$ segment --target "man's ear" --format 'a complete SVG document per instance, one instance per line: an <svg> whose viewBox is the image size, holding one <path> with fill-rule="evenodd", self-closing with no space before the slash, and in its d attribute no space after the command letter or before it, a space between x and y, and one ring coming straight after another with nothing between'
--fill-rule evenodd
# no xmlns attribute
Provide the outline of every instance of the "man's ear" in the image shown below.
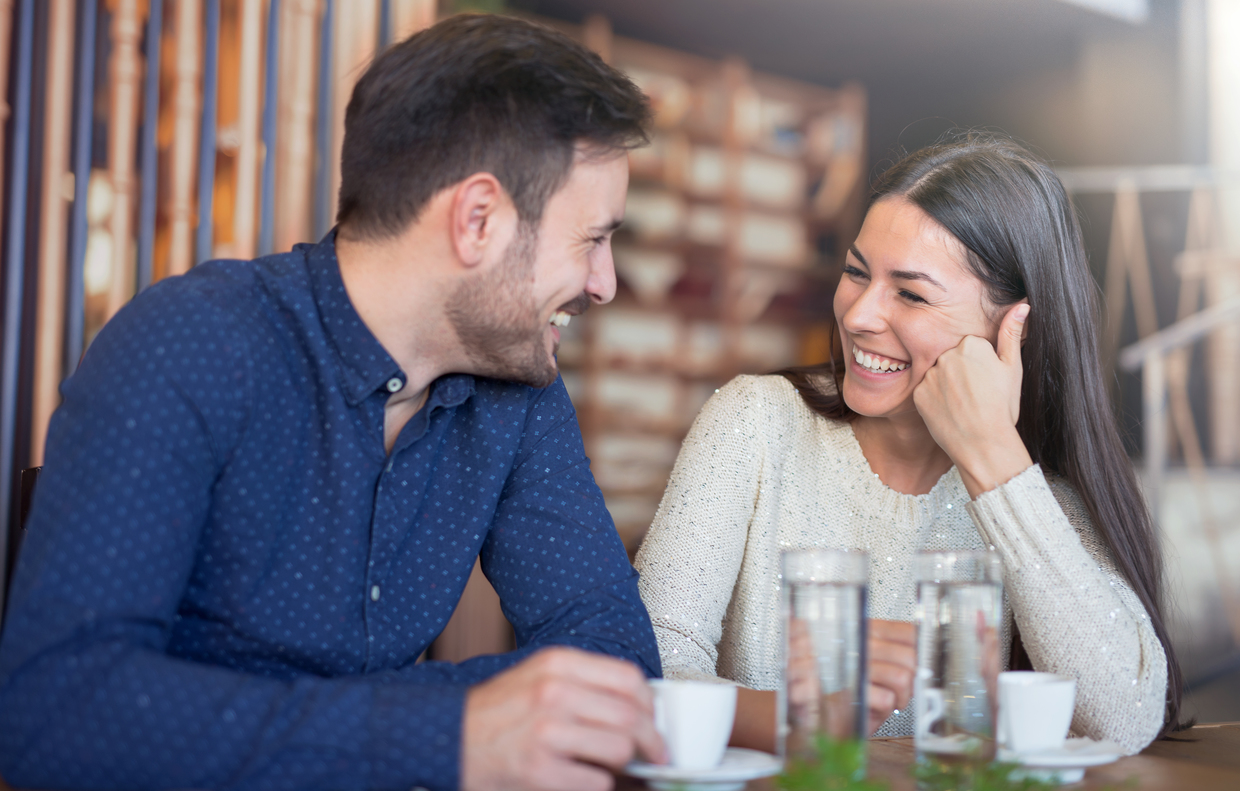
<svg viewBox="0 0 1240 791"><path fill-rule="evenodd" d="M505 190L493 174L481 172L468 177L454 187L450 208L450 231L453 248L461 264L470 269L480 265L487 259L487 251L497 244L506 245L508 215L512 214L515 220L515 212Z"/></svg>

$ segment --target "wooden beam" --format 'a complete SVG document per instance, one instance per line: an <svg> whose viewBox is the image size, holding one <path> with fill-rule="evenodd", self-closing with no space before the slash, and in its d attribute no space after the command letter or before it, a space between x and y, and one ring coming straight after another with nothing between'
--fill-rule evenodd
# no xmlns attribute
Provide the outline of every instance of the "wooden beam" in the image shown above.
<svg viewBox="0 0 1240 791"><path fill-rule="evenodd" d="M8 103L8 70L10 59L11 33L14 11L15 13L13 0L0 0L0 152L4 151L4 134L10 114L10 107ZM3 157L0 155L0 184L3 184L4 170ZM0 212L3 208L3 192L0 190Z"/></svg>
<svg viewBox="0 0 1240 791"><path fill-rule="evenodd" d="M23 278L25 266L27 206L24 199L28 188L31 99L34 32L33 28L34 0L21 0L13 92L13 136L11 144L10 193L20 199L11 200L7 209L4 266L4 307L0 332L0 513L6 521L11 512L14 474L21 341ZM8 530L0 530L0 609L3 605Z"/></svg>
<svg viewBox="0 0 1240 791"><path fill-rule="evenodd" d="M259 203L259 223L257 247L257 255L264 256L272 253L274 248L275 200L275 153L278 125L280 60L279 43L281 38L280 29L284 16L280 0L268 0L266 22L263 75L262 144L261 150L262 156Z"/></svg>
<svg viewBox="0 0 1240 791"><path fill-rule="evenodd" d="M205 0L205 17L203 54L202 107L199 122L200 128L197 183L198 190L196 234L194 256L195 265L213 258L214 229L215 225L213 208L216 180L219 57L220 31L220 0Z"/></svg>
<svg viewBox="0 0 1240 791"><path fill-rule="evenodd" d="M109 225L113 246L111 287L108 294L104 322L116 313L134 294L136 279L135 262L131 254L134 240L134 180L139 96L141 91L142 61L139 51L141 28L140 0L114 0L110 35L112 48L109 69L111 82L108 137L108 171L114 194L114 199Z"/></svg>
<svg viewBox="0 0 1240 791"><path fill-rule="evenodd" d="M58 388L62 379L65 313L65 290L68 201L73 199L72 176L69 169L72 116L75 0L51 0L50 9L42 179L34 383L30 466L42 466L47 428L52 414L59 403Z"/></svg>
<svg viewBox="0 0 1240 791"><path fill-rule="evenodd" d="M1139 196L1136 186L1133 182L1124 182L1116 191L1107 261L1106 288L1107 319L1105 342L1106 358L1111 360L1118 346L1126 301L1126 285L1131 287L1133 305L1139 338L1144 338L1158 331L1158 323L1149 264L1144 235Z"/></svg>
<svg viewBox="0 0 1240 791"><path fill-rule="evenodd" d="M158 188L158 161L157 136L159 117L164 0L149 0L146 28L146 64L143 94L143 108L139 163L141 190L139 202L136 273L136 287L139 292L151 284L154 278L154 245L156 229Z"/></svg>
<svg viewBox="0 0 1240 791"><path fill-rule="evenodd" d="M194 189L196 182L200 104L200 39L202 20L201 0L179 0L175 5L175 79L173 93L174 130L170 150L170 199L168 276L186 273L193 264Z"/></svg>
<svg viewBox="0 0 1240 791"><path fill-rule="evenodd" d="M286 252L296 243L310 241L314 154L313 146L314 100L317 55L316 36L320 6L318 0L288 0L280 7L284 17L280 26L279 60L280 64L279 113L275 170L275 207L274 252Z"/></svg>
<svg viewBox="0 0 1240 791"><path fill-rule="evenodd" d="M74 190L68 269L64 377L74 372L81 357L86 338L86 304L84 268L89 226L87 211L88 196L91 179L91 153L93 137L92 123L95 80L95 56L96 38L93 34L81 36L77 44L77 74L75 90L75 117L79 119L74 132L73 150ZM78 0L78 24L81 31L96 31L98 6L96 0Z"/></svg>
<svg viewBox="0 0 1240 791"><path fill-rule="evenodd" d="M255 256L257 241L258 173L260 102L260 80L262 52L262 0L241 0L239 89L238 100L238 143L235 173L235 198L233 218L233 235L234 253L238 258L247 259Z"/></svg>
<svg viewBox="0 0 1240 791"><path fill-rule="evenodd" d="M391 0L393 42L398 42L434 24L437 16L437 0Z"/></svg>
<svg viewBox="0 0 1240 791"><path fill-rule="evenodd" d="M379 21L379 9L376 0L358 0L350 3L338 2L334 7L336 30L332 67L330 146L327 161L329 167L326 193L319 196L325 203L324 227L316 228L316 235L326 231L336 216L340 179L340 163L344 134L344 123L347 106L355 85L376 54L376 38L375 31Z"/></svg>

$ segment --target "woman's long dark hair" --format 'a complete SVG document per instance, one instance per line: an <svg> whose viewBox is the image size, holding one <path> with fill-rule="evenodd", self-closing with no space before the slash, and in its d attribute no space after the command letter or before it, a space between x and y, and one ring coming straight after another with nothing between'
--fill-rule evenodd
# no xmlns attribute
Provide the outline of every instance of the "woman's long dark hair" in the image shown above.
<svg viewBox="0 0 1240 791"><path fill-rule="evenodd" d="M899 197L919 207L964 245L971 270L985 285L991 303L1000 307L1029 299L1028 337L1022 349L1023 380L1017 429L1035 464L1066 479L1078 493L1117 566L1144 605L1167 657L1168 683L1163 736L1178 725L1183 686L1182 674L1167 632L1163 596L1163 553L1130 461L1123 448L1104 383L1097 342L1098 290L1090 272L1075 209L1064 187L1048 164L1012 141L972 131L908 155L885 172L874 187L870 205L887 197ZM796 386L811 409L835 420L850 420L856 416L842 399L841 374L833 359L821 365L781 371ZM835 387L821 387L824 376L834 379Z"/></svg>

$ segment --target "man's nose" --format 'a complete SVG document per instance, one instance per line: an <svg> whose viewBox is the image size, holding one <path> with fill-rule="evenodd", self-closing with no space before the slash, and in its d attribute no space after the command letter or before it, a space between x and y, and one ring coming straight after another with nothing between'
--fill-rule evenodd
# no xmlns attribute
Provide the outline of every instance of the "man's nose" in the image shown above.
<svg viewBox="0 0 1240 791"><path fill-rule="evenodd" d="M613 256L610 241L593 257L589 277L586 283L585 290L596 304L606 304L614 298L617 288Z"/></svg>

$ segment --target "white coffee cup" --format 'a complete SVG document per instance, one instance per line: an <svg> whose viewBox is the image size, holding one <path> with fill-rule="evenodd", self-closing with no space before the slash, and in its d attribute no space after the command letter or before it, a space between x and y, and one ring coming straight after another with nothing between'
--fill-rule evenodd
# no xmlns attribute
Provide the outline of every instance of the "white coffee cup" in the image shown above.
<svg viewBox="0 0 1240 791"><path fill-rule="evenodd" d="M713 768L719 764L726 749L732 728L736 703L736 687L729 684L682 680L651 680L650 684L654 693L655 724L667 747L671 765L679 769L696 770Z"/></svg>
<svg viewBox="0 0 1240 791"><path fill-rule="evenodd" d="M1075 679L1050 673L1027 671L1008 671L999 674L999 741L1001 746L1015 753L1034 753L1062 747L1072 720L1075 696Z"/></svg>

